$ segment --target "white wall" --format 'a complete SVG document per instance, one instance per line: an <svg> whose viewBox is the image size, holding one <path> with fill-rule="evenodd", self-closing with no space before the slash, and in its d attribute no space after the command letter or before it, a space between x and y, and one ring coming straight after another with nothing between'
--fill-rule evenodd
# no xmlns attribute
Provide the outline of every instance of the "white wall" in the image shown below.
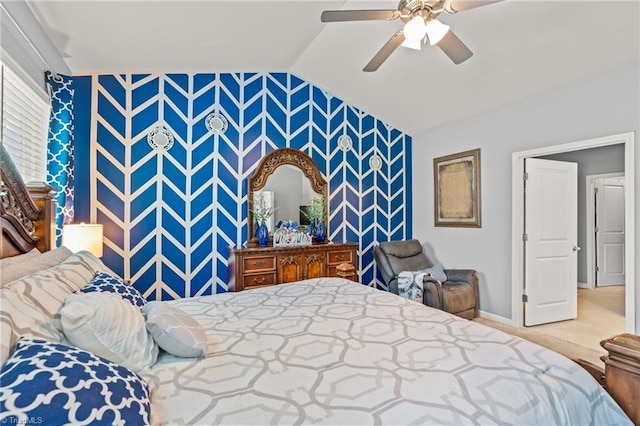
<svg viewBox="0 0 640 426"><path fill-rule="evenodd" d="M640 129L640 65L635 63L584 79L547 93L537 95L479 115L432 129L413 137L413 235L427 245L436 259L448 268L473 268L479 271L480 310L507 318L512 318L511 309L511 153L521 151L634 131ZM433 158L467 150L481 148L482 229L434 228L433 205ZM636 325L640 324L640 289L636 293ZM640 173L636 173L635 199L640 201ZM636 146L634 165L640 172L640 150ZM640 227L636 227L635 245L640 248ZM636 268L636 289L640 280L640 268ZM636 266L640 264L640 252L634 254Z"/></svg>

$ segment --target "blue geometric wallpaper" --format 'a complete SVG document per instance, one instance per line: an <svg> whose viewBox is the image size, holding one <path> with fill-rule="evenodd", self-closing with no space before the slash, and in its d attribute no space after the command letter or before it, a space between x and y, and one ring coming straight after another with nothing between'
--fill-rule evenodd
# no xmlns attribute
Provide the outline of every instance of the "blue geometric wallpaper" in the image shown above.
<svg viewBox="0 0 640 426"><path fill-rule="evenodd" d="M124 278L129 279L149 299L172 299L227 291L229 247L241 247L247 242L247 182L263 155L284 146L299 149L313 158L329 183L330 214L329 239L335 242L359 242L359 273L362 284L384 286L378 279L372 252L377 241L411 238L411 137L291 73L213 73L209 74L124 74L75 76L76 156L76 221L85 220L104 224L105 240L103 262ZM166 150L153 149L147 141L148 133L162 125L174 136L173 146ZM218 134L207 129L205 120L211 113L219 113L227 119L228 129ZM337 144L341 135L348 135L353 142L350 150ZM375 154L382 158L382 168L374 170L369 161Z"/></svg>

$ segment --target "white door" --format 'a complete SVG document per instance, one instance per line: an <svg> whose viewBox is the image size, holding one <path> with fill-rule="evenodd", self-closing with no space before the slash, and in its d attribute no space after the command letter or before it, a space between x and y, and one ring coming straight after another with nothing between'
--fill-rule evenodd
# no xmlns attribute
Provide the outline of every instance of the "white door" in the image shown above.
<svg viewBox="0 0 640 426"><path fill-rule="evenodd" d="M577 240L577 164L565 162L527 158L525 162L526 179L525 184L525 296L524 311L525 325L529 326L576 318L577 314Z"/></svg>
<svg viewBox="0 0 640 426"><path fill-rule="evenodd" d="M600 178L595 181L596 219L596 286L624 285L625 281L625 268L624 261L625 249L624 245L625 237L624 177Z"/></svg>

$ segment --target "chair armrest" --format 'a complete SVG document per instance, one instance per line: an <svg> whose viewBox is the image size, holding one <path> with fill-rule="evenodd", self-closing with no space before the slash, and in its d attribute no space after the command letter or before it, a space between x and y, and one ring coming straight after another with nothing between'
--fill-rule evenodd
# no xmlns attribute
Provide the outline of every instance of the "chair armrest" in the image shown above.
<svg viewBox="0 0 640 426"><path fill-rule="evenodd" d="M379 271L388 287L391 292L398 294L397 277L394 273L390 263L386 256L379 247L375 247L373 251L373 255Z"/></svg>
<svg viewBox="0 0 640 426"><path fill-rule="evenodd" d="M478 317L479 307L479 298L478 279L476 270L466 269L455 269L447 270L445 269L444 271L447 276L447 281L456 282L464 282L470 284L474 290L476 301L474 309L474 317Z"/></svg>
<svg viewBox="0 0 640 426"><path fill-rule="evenodd" d="M445 269L444 271L447 277L447 281L461 282L465 282L473 285L475 281L477 286L477 276L475 270L459 269Z"/></svg>
<svg viewBox="0 0 640 426"><path fill-rule="evenodd" d="M389 281L388 288L389 292L393 293L397 295L399 294L398 283L398 282L397 278L393 278Z"/></svg>
<svg viewBox="0 0 640 426"><path fill-rule="evenodd" d="M423 283L430 282L434 283L438 288L442 287L442 285L441 281L430 275L426 274L425 274L423 278Z"/></svg>

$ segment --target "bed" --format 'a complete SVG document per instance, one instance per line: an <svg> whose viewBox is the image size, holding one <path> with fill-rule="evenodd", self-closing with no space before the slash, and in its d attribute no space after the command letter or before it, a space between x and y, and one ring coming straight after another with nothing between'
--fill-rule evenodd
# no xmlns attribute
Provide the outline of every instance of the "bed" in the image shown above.
<svg viewBox="0 0 640 426"><path fill-rule="evenodd" d="M629 419L604 389L579 365L556 353L516 337L382 291L339 278L321 278L247 291L136 305L122 294L79 293L100 274L118 278L96 257L87 252L62 253L60 248L40 254L29 254L41 237L32 231L30 247L6 240L4 267L24 261L24 256L59 256L54 263L4 284L0 292L0 356L2 363L0 398L0 422L55 424L128 424L486 424L631 424ZM137 372L85 349L84 340L74 342L66 324L68 307L93 298L100 304L92 310L108 314L111 306L124 306L129 317L120 314L110 321L110 328L122 328L126 348L147 345L129 356L142 358ZM182 314L187 328L194 324L202 331L199 356L177 355L156 346L156 334L149 338L151 315L153 309L172 309ZM7 209L3 209L2 233L21 222L6 219ZM3 169L3 191L12 191Z"/></svg>

